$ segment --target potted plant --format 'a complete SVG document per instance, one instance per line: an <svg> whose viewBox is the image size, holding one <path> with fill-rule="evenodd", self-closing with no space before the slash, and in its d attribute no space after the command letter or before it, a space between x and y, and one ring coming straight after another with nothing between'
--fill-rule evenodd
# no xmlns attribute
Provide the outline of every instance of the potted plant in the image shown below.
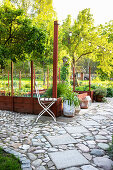
<svg viewBox="0 0 113 170"><path fill-rule="evenodd" d="M100 88L98 88L94 90L95 100L98 102L102 102L103 97L106 97L107 93L107 92L106 88L98 87Z"/></svg>
<svg viewBox="0 0 113 170"><path fill-rule="evenodd" d="M76 94L76 93L73 92L69 90L70 91L67 91L63 97L63 112L64 116L71 117L73 117L75 114L76 109L77 111L78 113L78 110L81 110L77 108L80 106L80 102Z"/></svg>
<svg viewBox="0 0 113 170"><path fill-rule="evenodd" d="M75 110L77 114L78 111L79 113L80 107L79 108L80 104L80 103L76 93L72 92L72 88L70 84L67 82L62 82L64 83L59 83L57 86L57 96L62 98L63 102L63 114L66 116L71 117L75 115ZM44 97L52 97L52 87L48 89L43 96Z"/></svg>

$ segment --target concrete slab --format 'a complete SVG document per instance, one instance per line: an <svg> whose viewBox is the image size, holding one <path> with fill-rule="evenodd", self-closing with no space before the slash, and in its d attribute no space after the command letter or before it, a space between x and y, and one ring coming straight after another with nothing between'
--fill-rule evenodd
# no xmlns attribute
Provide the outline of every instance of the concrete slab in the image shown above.
<svg viewBox="0 0 113 170"><path fill-rule="evenodd" d="M69 126L64 128L68 131L66 132L73 134L71 133L78 134L85 133L89 132L86 128L82 126L78 126L72 127Z"/></svg>
<svg viewBox="0 0 113 170"><path fill-rule="evenodd" d="M100 120L104 120L108 118L107 117L99 115L95 116L91 116L90 118L94 120L98 120L96 121Z"/></svg>
<svg viewBox="0 0 113 170"><path fill-rule="evenodd" d="M95 121L91 120L83 120L79 122L80 124L86 127L91 126L99 126L100 124Z"/></svg>
<svg viewBox="0 0 113 170"><path fill-rule="evenodd" d="M69 144L76 143L76 140L68 134L63 134L65 135L50 136L48 136L46 137L49 142L50 142L52 146L59 145Z"/></svg>
<svg viewBox="0 0 113 170"><path fill-rule="evenodd" d="M84 157L83 157L81 153L80 153L75 149L76 150L71 150L60 152L49 153L49 155L51 159L55 165L57 169L69 168L70 167L84 165L89 163L87 159Z"/></svg>

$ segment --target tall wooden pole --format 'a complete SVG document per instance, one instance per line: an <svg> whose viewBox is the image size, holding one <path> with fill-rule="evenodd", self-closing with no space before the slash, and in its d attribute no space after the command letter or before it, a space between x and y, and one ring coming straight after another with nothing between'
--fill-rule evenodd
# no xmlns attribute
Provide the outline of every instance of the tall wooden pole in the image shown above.
<svg viewBox="0 0 113 170"><path fill-rule="evenodd" d="M91 91L91 68L89 66L89 91Z"/></svg>
<svg viewBox="0 0 113 170"><path fill-rule="evenodd" d="M49 68L47 68L47 88L49 88Z"/></svg>
<svg viewBox="0 0 113 170"><path fill-rule="evenodd" d="M73 93L75 90L75 67L73 65Z"/></svg>
<svg viewBox="0 0 113 170"><path fill-rule="evenodd" d="M8 72L8 90L9 88L9 70Z"/></svg>
<svg viewBox="0 0 113 170"><path fill-rule="evenodd" d="M31 96L33 99L33 61L31 61Z"/></svg>
<svg viewBox="0 0 113 170"><path fill-rule="evenodd" d="M53 55L53 98L57 98L57 71L58 57L58 22L56 21L54 21L54 40Z"/></svg>
<svg viewBox="0 0 113 170"><path fill-rule="evenodd" d="M11 61L11 96L13 96L13 61Z"/></svg>
<svg viewBox="0 0 113 170"><path fill-rule="evenodd" d="M19 73L19 90L21 90L21 70Z"/></svg>
<svg viewBox="0 0 113 170"><path fill-rule="evenodd" d="M35 90L35 67L34 69L34 92Z"/></svg>

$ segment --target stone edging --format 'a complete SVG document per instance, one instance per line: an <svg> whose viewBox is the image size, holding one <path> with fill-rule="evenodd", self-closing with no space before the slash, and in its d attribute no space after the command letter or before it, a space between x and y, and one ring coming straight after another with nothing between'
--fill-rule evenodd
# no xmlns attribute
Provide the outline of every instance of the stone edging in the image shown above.
<svg viewBox="0 0 113 170"><path fill-rule="evenodd" d="M30 163L30 160L28 158L27 159L25 155L18 152L12 149L7 147L8 146L3 146L2 149L6 152L12 154L17 158L19 158L21 165L22 170L32 170Z"/></svg>

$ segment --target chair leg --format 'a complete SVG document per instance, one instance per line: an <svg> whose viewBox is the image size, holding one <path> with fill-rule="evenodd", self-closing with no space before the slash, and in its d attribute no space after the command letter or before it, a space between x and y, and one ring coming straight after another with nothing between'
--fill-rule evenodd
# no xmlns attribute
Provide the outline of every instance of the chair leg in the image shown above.
<svg viewBox="0 0 113 170"><path fill-rule="evenodd" d="M40 117L46 112L51 115L55 122L56 122L56 118L53 112L49 109L55 102L51 102L47 107L44 103L40 102L40 104L43 108L43 109L39 114L36 120L36 123Z"/></svg>
<svg viewBox="0 0 113 170"><path fill-rule="evenodd" d="M47 106L43 103L42 102L42 107L50 111L53 116L54 116L54 113L49 109L55 102L54 101L52 102L48 105Z"/></svg>
<svg viewBox="0 0 113 170"><path fill-rule="evenodd" d="M47 111L51 116L56 123L56 118L49 112ZM39 114L36 120L37 123L39 119L43 114L43 112L40 116Z"/></svg>

